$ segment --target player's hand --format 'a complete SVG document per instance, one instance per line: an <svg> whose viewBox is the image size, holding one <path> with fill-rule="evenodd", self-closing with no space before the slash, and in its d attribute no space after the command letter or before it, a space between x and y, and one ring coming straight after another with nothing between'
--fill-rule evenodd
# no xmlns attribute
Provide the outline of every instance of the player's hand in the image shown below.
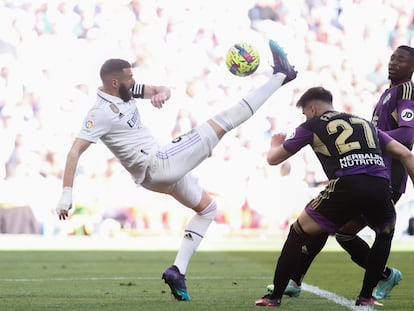
<svg viewBox="0 0 414 311"><path fill-rule="evenodd" d="M167 99L168 101L169 96L167 94L163 93L159 93L154 95L151 97L151 104L155 107L161 109L164 104Z"/></svg>
<svg viewBox="0 0 414 311"><path fill-rule="evenodd" d="M273 135L271 141L271 147L277 147L281 145L282 145L286 138L286 133L278 133Z"/></svg>
<svg viewBox="0 0 414 311"><path fill-rule="evenodd" d="M56 211L60 220L67 220L69 211L72 207L72 188L70 187L64 187L62 191L62 194L56 208Z"/></svg>

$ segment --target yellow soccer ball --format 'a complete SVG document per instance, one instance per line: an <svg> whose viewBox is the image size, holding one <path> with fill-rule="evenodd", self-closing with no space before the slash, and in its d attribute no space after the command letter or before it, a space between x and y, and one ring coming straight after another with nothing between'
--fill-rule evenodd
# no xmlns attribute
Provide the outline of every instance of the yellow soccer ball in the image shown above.
<svg viewBox="0 0 414 311"><path fill-rule="evenodd" d="M233 74L240 77L245 77L250 75L256 71L259 65L260 61L260 57L258 52L255 47L248 43L242 42L241 43L237 43L230 47L226 56L226 64L229 71Z"/></svg>

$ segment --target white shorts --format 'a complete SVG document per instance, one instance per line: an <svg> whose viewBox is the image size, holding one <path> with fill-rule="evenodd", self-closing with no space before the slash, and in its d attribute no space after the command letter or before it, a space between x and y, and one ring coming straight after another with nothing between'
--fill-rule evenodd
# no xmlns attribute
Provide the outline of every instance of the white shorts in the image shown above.
<svg viewBox="0 0 414 311"><path fill-rule="evenodd" d="M199 204L203 189L198 183L197 179L191 174L191 170L193 169L206 159L211 156L213 148L216 146L219 140L214 130L207 123L203 123L189 132L174 139L166 145L161 147L151 159L146 176L141 185L145 188L154 191L169 194L181 203L189 208L193 208Z"/></svg>

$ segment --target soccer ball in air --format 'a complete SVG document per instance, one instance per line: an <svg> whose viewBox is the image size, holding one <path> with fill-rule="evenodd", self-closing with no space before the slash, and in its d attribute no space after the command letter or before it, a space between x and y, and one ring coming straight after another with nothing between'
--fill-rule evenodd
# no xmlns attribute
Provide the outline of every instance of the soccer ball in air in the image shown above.
<svg viewBox="0 0 414 311"><path fill-rule="evenodd" d="M243 42L234 44L228 51L226 58L226 63L227 67L231 73L237 76L241 77L245 77L250 75L256 71L259 65L260 61L260 57L258 52L252 45Z"/></svg>

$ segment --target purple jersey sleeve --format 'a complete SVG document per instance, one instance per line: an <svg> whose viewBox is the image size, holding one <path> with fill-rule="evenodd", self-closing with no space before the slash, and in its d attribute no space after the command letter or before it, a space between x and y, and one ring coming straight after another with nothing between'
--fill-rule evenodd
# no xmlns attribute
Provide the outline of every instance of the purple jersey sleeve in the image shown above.
<svg viewBox="0 0 414 311"><path fill-rule="evenodd" d="M401 143L407 146L410 146L414 141L414 128L403 126L397 128L393 130L387 131L387 135L388 134L395 139Z"/></svg>
<svg viewBox="0 0 414 311"><path fill-rule="evenodd" d="M382 150L392 139L393 141L393 138L385 132L379 129L378 130L378 135L381 148Z"/></svg>
<svg viewBox="0 0 414 311"><path fill-rule="evenodd" d="M310 131L300 126L296 128L294 133L283 143L283 147L290 153L294 154L304 147L309 144L312 144L313 140L313 132Z"/></svg>
<svg viewBox="0 0 414 311"><path fill-rule="evenodd" d="M398 124L400 127L403 126L414 128L414 101L412 100L401 99L398 103Z"/></svg>

